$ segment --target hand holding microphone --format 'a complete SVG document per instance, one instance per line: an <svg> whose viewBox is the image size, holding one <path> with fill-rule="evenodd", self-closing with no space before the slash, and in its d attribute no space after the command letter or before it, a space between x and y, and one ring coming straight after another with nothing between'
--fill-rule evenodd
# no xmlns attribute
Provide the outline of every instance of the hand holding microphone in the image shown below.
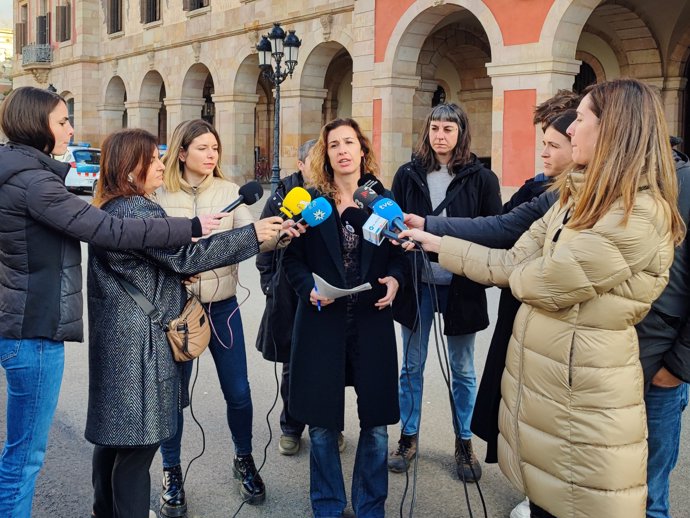
<svg viewBox="0 0 690 518"><path fill-rule="evenodd" d="M221 220L230 215L227 213L217 213L215 214L208 214L197 216L202 228L202 235L205 236L209 235L212 231L220 228ZM192 241L196 241L199 239L194 237Z"/></svg>
<svg viewBox="0 0 690 518"><path fill-rule="evenodd" d="M281 229L284 222L280 216L272 216L271 217L265 218L255 222L254 225L255 230L259 243L265 242L275 238L275 237Z"/></svg>
<svg viewBox="0 0 690 518"><path fill-rule="evenodd" d="M441 241L441 237L424 231L419 229L407 229L400 232L399 236L400 240L403 238L408 238L412 240L402 245L405 250L410 250L417 244L421 246L426 252L439 253Z"/></svg>

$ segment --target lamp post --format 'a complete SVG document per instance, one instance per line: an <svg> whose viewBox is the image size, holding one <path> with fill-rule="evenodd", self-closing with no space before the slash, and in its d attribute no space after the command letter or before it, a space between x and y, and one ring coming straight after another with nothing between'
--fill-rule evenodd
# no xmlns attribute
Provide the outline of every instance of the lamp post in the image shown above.
<svg viewBox="0 0 690 518"><path fill-rule="evenodd" d="M274 107L274 130L273 159L271 179L271 192L274 193L280 181L280 168L279 164L280 136L279 132L280 114L280 85L287 77L292 75L297 63L298 53L301 42L296 35L294 30L289 30L287 35L278 22L274 22L273 27L268 35L264 35L256 46L259 56L259 66L264 77L275 86ZM285 58L284 69L280 68L284 57Z"/></svg>

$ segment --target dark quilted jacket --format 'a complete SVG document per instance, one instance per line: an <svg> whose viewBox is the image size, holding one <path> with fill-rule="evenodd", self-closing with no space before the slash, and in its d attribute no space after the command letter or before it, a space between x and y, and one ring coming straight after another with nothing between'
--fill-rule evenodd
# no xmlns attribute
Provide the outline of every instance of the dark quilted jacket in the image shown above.
<svg viewBox="0 0 690 518"><path fill-rule="evenodd" d="M85 438L93 443L106 446L139 446L155 444L175 434L177 426L177 412L187 398L182 395L180 365L174 361L164 333L127 294L114 276L114 272L134 285L157 307L162 311L166 322L180 314L186 298L182 280L190 275L239 262L258 253L258 244L253 225L218 233L207 239L177 248L147 249L140 252L108 251L90 246L87 279L89 334L89 397ZM103 208L113 216L133 218L164 218L166 213L159 205L145 198L138 196L113 200Z"/></svg>
<svg viewBox="0 0 690 518"><path fill-rule="evenodd" d="M179 245L190 242L192 234L192 223L187 218L173 218L153 221L116 219L67 191L63 183L70 166L52 159L47 155L29 146L9 144L0 146L0 336L7 338L47 338L58 341L81 341L83 337L82 315L83 311L80 240L114 248L141 248L145 246L162 246Z"/></svg>

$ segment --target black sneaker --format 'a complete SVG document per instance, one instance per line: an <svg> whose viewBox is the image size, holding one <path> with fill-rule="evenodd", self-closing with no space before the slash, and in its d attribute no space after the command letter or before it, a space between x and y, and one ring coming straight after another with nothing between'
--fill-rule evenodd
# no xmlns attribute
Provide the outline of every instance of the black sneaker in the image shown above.
<svg viewBox="0 0 690 518"><path fill-rule="evenodd" d="M160 510L160 514L165 517L176 518L186 517L187 513L187 506L183 482L183 476L181 466L177 465L170 468L164 468L163 473L163 486L160 501L161 506Z"/></svg>
<svg viewBox="0 0 690 518"><path fill-rule="evenodd" d="M417 452L417 436L401 434L401 436L398 442L398 448L389 455L388 460L388 470L395 473L403 473L407 471Z"/></svg>
<svg viewBox="0 0 690 518"><path fill-rule="evenodd" d="M265 486L256 468L253 457L250 455L236 456L234 460L233 472L234 476L240 483L240 494L245 501L249 504L254 505L262 504L265 500Z"/></svg>
<svg viewBox="0 0 690 518"><path fill-rule="evenodd" d="M468 482L475 482L481 479L482 472L481 466L473 450L471 439L464 440L456 437L455 444L455 455L456 467L459 478Z"/></svg>

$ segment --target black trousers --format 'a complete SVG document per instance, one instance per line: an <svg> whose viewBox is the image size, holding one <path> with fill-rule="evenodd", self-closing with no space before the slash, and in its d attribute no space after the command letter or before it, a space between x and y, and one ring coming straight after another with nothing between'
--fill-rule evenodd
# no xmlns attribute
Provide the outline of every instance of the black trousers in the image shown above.
<svg viewBox="0 0 690 518"><path fill-rule="evenodd" d="M290 365L288 361L282 364L282 378L280 388L280 392L283 403L283 409L280 416L280 424L282 433L289 436L300 437L305 429L305 424L300 422L290 415L288 405L289 407L289 393Z"/></svg>
<svg viewBox="0 0 690 518"><path fill-rule="evenodd" d="M153 459L158 449L159 445L136 448L111 448L99 446L94 447L92 463L92 481L94 489L93 515L97 518L149 518L150 500L150 481L149 470Z"/></svg>
<svg viewBox="0 0 690 518"><path fill-rule="evenodd" d="M530 512L531 518L558 518L553 515L549 513L545 510L535 504L530 500Z"/></svg>

